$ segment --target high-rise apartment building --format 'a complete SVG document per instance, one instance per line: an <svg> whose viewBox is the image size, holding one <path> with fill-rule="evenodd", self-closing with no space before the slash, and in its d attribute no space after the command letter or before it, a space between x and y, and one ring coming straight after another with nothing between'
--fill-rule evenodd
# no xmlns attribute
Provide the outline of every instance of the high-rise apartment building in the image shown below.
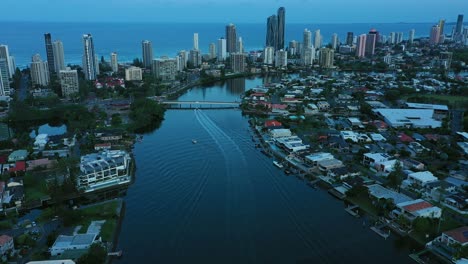
<svg viewBox="0 0 468 264"><path fill-rule="evenodd" d="M439 43L440 37L440 29L439 25L434 25L431 29L430 34L430 38L429 40L430 44L435 45Z"/></svg>
<svg viewBox="0 0 468 264"><path fill-rule="evenodd" d="M4 96L10 94L10 86L9 77L8 60L4 58L0 58L0 95Z"/></svg>
<svg viewBox="0 0 468 264"><path fill-rule="evenodd" d="M413 29L409 31L408 43L411 44L415 43L414 42L415 33L415 29Z"/></svg>
<svg viewBox="0 0 468 264"><path fill-rule="evenodd" d="M277 16L278 23L277 30L278 28L277 33L276 50L280 50L285 48L285 23L286 18L285 15L285 8L283 7L281 7L278 9Z"/></svg>
<svg viewBox="0 0 468 264"><path fill-rule="evenodd" d="M264 60L264 64L273 65L274 63L274 47L270 47L268 46L264 49L263 56Z"/></svg>
<svg viewBox="0 0 468 264"><path fill-rule="evenodd" d="M320 31L320 29L319 29L315 31L314 38L314 48L319 49L322 45L322 37Z"/></svg>
<svg viewBox="0 0 468 264"><path fill-rule="evenodd" d="M367 35L366 38L366 42L365 55L368 56L373 56L375 53L375 48L377 40L377 32L375 29L371 29Z"/></svg>
<svg viewBox="0 0 468 264"><path fill-rule="evenodd" d="M199 67L202 63L202 55L200 50L190 50L189 55L188 61L191 63L193 67Z"/></svg>
<svg viewBox="0 0 468 264"><path fill-rule="evenodd" d="M70 97L71 95L76 94L79 92L79 82L77 70L71 70L70 68L66 68L66 69L59 71L60 85L61 83L62 96L66 97Z"/></svg>
<svg viewBox="0 0 468 264"><path fill-rule="evenodd" d="M112 52L110 56L111 58L111 67L113 72L117 73L118 71L118 57L116 52Z"/></svg>
<svg viewBox="0 0 468 264"><path fill-rule="evenodd" d="M331 40L331 44L330 42L332 49L336 50L337 49L339 40L338 41L338 36L335 32L332 36Z"/></svg>
<svg viewBox="0 0 468 264"><path fill-rule="evenodd" d="M46 51L46 55L48 66L48 67L50 74L55 73L56 71L54 54L53 51L52 38L50 33L46 33L45 35L44 33L45 45Z"/></svg>
<svg viewBox="0 0 468 264"><path fill-rule="evenodd" d="M153 62L153 68L152 66L154 76L164 82L169 81L174 81L176 77L178 71L177 70L177 60L173 58L169 58L165 58L154 59Z"/></svg>
<svg viewBox="0 0 468 264"><path fill-rule="evenodd" d="M226 46L226 39L222 38L220 38L219 40L218 38L217 56L217 60L220 61L225 61L227 55Z"/></svg>
<svg viewBox="0 0 468 264"><path fill-rule="evenodd" d="M241 53L244 53L244 46L242 37L240 37L238 38L237 47L237 51Z"/></svg>
<svg viewBox="0 0 468 264"><path fill-rule="evenodd" d="M313 63L315 59L315 48L314 48L310 46L308 47L304 47L303 49L303 53L301 57L301 61L304 66L308 66L313 65Z"/></svg>
<svg viewBox="0 0 468 264"><path fill-rule="evenodd" d="M95 80L97 76L99 73L99 67L98 60L96 56L94 46L93 39L91 34L87 34L83 35L83 58L82 56L83 63L82 67L85 75L86 80Z"/></svg>
<svg viewBox="0 0 468 264"><path fill-rule="evenodd" d="M276 44L277 37L278 33L278 20L276 15L271 15L273 16L268 17L267 22L267 27L266 42L266 46L275 48Z"/></svg>
<svg viewBox="0 0 468 264"><path fill-rule="evenodd" d="M228 53L232 53L237 52L237 41L238 41L237 37L236 26L232 23L226 26L226 50Z"/></svg>
<svg viewBox="0 0 468 264"><path fill-rule="evenodd" d="M351 46L353 45L354 37L354 36L353 32L347 32L346 43L346 45Z"/></svg>
<svg viewBox="0 0 468 264"><path fill-rule="evenodd" d="M138 67L132 66L126 69L125 70L125 80L128 81L141 81L142 79L142 69Z"/></svg>
<svg viewBox="0 0 468 264"><path fill-rule="evenodd" d="M8 47L9 46L1 44L3 45L0 45L0 59L5 59L5 61L7 68L7 74L8 78L12 78L12 74L13 75L15 70L11 62L11 56L10 56Z"/></svg>
<svg viewBox="0 0 468 264"><path fill-rule="evenodd" d="M209 58L212 59L216 58L216 44L214 43L210 43L209 48Z"/></svg>
<svg viewBox="0 0 468 264"><path fill-rule="evenodd" d="M245 72L246 69L245 64L245 54L239 52L235 52L230 54L230 58L231 70L235 73L240 73Z"/></svg>
<svg viewBox="0 0 468 264"><path fill-rule="evenodd" d="M32 58L32 61L30 65L31 78L33 86L34 85L46 86L49 84L50 80L49 71L47 62L43 62L39 54L35 54Z"/></svg>
<svg viewBox="0 0 468 264"><path fill-rule="evenodd" d="M366 47L367 35L365 34L361 34L363 35L359 35L357 39L356 50L356 56L361 57L365 57L365 53Z"/></svg>
<svg viewBox="0 0 468 264"><path fill-rule="evenodd" d="M287 67L288 62L288 58L287 53L285 50L281 49L281 50L276 51L275 62L275 67L277 67L282 68Z"/></svg>
<svg viewBox="0 0 468 264"><path fill-rule="evenodd" d="M142 50L143 62L143 66L148 69L149 69L152 67L153 55L153 51L152 42L148 40L144 40L143 42L142 40Z"/></svg>
<svg viewBox="0 0 468 264"><path fill-rule="evenodd" d="M332 49L327 48L324 48L320 49L319 63L321 67L326 68L332 68L334 63L334 50Z"/></svg>
<svg viewBox="0 0 468 264"><path fill-rule="evenodd" d="M463 14L459 14L457 20L455 31L455 35L462 35L463 31L463 21L464 17Z"/></svg>
<svg viewBox="0 0 468 264"><path fill-rule="evenodd" d="M61 70L65 70L64 52L63 43L60 41L54 41L52 44L53 53L54 61L55 73L59 73ZM50 65L50 63L47 64Z"/></svg>
<svg viewBox="0 0 468 264"><path fill-rule="evenodd" d="M195 50L199 50L199 37L198 33L194 33L193 36L193 49Z"/></svg>

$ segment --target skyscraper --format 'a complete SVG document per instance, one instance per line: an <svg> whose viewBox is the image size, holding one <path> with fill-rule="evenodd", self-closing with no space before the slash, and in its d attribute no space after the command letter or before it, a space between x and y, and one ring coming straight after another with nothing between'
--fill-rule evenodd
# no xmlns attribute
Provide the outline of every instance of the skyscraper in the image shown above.
<svg viewBox="0 0 468 264"><path fill-rule="evenodd" d="M5 95L9 95L10 91L9 73L8 64L8 60L4 58L0 58L0 95L4 96Z"/></svg>
<svg viewBox="0 0 468 264"><path fill-rule="evenodd" d="M361 57L365 57L366 43L367 38L366 34L361 34L363 35L359 35L357 39L356 52L356 56Z"/></svg>
<svg viewBox="0 0 468 264"><path fill-rule="evenodd" d="M242 37L240 37L238 38L237 47L237 51L241 53L244 53L244 46Z"/></svg>
<svg viewBox="0 0 468 264"><path fill-rule="evenodd" d="M85 76L87 80L95 80L97 75L98 73L99 75L99 67L97 59L94 48L93 39L91 34L86 34L84 35L83 36L83 46L84 50L83 57L83 69Z"/></svg>
<svg viewBox="0 0 468 264"><path fill-rule="evenodd" d="M389 43L392 44L396 44L396 34L395 32L391 32L389 38Z"/></svg>
<svg viewBox="0 0 468 264"><path fill-rule="evenodd" d="M333 67L334 59L334 50L332 49L327 48L323 48L321 49L320 50L319 63L321 67L326 68L331 68Z"/></svg>
<svg viewBox="0 0 468 264"><path fill-rule="evenodd" d="M312 40L311 31L307 29L305 29L303 35L303 46L304 48L309 47L313 46L312 45Z"/></svg>
<svg viewBox="0 0 468 264"><path fill-rule="evenodd" d="M1 45L0 46L0 59L5 59L6 66L6 76L9 78L11 78L14 72L14 70L10 64L10 58L8 46L3 44Z"/></svg>
<svg viewBox="0 0 468 264"><path fill-rule="evenodd" d="M240 73L245 72L246 68L245 67L245 56L243 53L237 52L235 52L230 54L230 60L231 68L234 73Z"/></svg>
<svg viewBox="0 0 468 264"><path fill-rule="evenodd" d="M457 22L455 30L455 35L460 35L464 32L462 32L463 28L463 21L464 17L463 14L459 14L457 20Z"/></svg>
<svg viewBox="0 0 468 264"><path fill-rule="evenodd" d="M180 67L182 70L186 68L187 67L188 57L187 52L184 50L182 50L178 52L178 57L182 58L181 59L182 66L181 64Z"/></svg>
<svg viewBox="0 0 468 264"><path fill-rule="evenodd" d="M331 43L332 49L336 50L338 45L338 36L335 32L332 36Z"/></svg>
<svg viewBox="0 0 468 264"><path fill-rule="evenodd" d="M281 50L276 51L275 62L275 67L280 67L280 68L284 67L288 67L287 66L288 61L287 52L281 49Z"/></svg>
<svg viewBox="0 0 468 264"><path fill-rule="evenodd" d="M366 38L366 42L365 55L368 56L373 56L375 52L375 48L377 37L377 32L375 29L371 29L367 35Z"/></svg>
<svg viewBox="0 0 468 264"><path fill-rule="evenodd" d="M190 50L189 55L188 61L191 62L193 67L199 67L202 63L202 56L200 50L197 50L193 49L195 50Z"/></svg>
<svg viewBox="0 0 468 264"><path fill-rule="evenodd" d="M408 40L409 44L413 44L415 35L415 29L413 29L409 31L409 35Z"/></svg>
<svg viewBox="0 0 468 264"><path fill-rule="evenodd" d="M31 76L32 84L34 85L47 86L49 83L50 79L48 67L48 63L42 61L39 54L37 54L32 57L32 61L30 67Z"/></svg>
<svg viewBox="0 0 468 264"><path fill-rule="evenodd" d="M440 30L440 35L442 36L444 33L445 20L444 19L440 19L442 20L439 20L439 25L438 23Z"/></svg>
<svg viewBox="0 0 468 264"><path fill-rule="evenodd" d="M320 29L319 29L315 31L314 38L314 46L317 50L318 49L322 46L322 37L320 31Z"/></svg>
<svg viewBox="0 0 468 264"><path fill-rule="evenodd" d="M61 70L59 72L60 82L61 84L62 96L67 97L71 97L69 96L79 92L79 82L77 70L72 70L69 68L65 68L67 69Z"/></svg>
<svg viewBox="0 0 468 264"><path fill-rule="evenodd" d="M153 53L152 42L148 40L144 40L143 42L142 40L143 65L145 68L150 69L152 66L153 57Z"/></svg>
<svg viewBox="0 0 468 264"><path fill-rule="evenodd" d="M396 35L396 40L395 38L396 44L397 44L401 43L403 40L403 32L397 32Z"/></svg>
<svg viewBox="0 0 468 264"><path fill-rule="evenodd" d="M299 52L298 47L299 49L298 44L298 42L294 40L293 40L289 42L288 48L288 52L290 56L294 56L298 54Z"/></svg>
<svg viewBox="0 0 468 264"><path fill-rule="evenodd" d="M63 43L60 41L55 41L52 43L54 62L55 72L58 73L62 70L65 70L64 51L63 47Z"/></svg>
<svg viewBox="0 0 468 264"><path fill-rule="evenodd" d="M277 43L278 27L278 20L276 15L271 15L273 16L268 17L267 22L267 27L266 42L266 46L275 48Z"/></svg>
<svg viewBox="0 0 468 264"><path fill-rule="evenodd" d="M117 73L118 71L118 59L117 54L116 52L112 52L111 55L111 67L113 72Z"/></svg>
<svg viewBox="0 0 468 264"><path fill-rule="evenodd" d="M274 61L274 47L267 46L264 50L263 55L264 60L264 64L273 65Z"/></svg>
<svg viewBox="0 0 468 264"><path fill-rule="evenodd" d="M209 48L209 55L210 59L212 59L216 58L216 44L214 43L210 43Z"/></svg>
<svg viewBox="0 0 468 264"><path fill-rule="evenodd" d="M285 14L285 9L284 7L280 7L278 10L277 15L278 24L277 29L277 35L276 50L279 50L284 49L285 41L285 19L286 21Z"/></svg>
<svg viewBox="0 0 468 264"><path fill-rule="evenodd" d="M198 33L194 33L193 36L193 49L195 50L199 50L199 38Z"/></svg>
<svg viewBox="0 0 468 264"><path fill-rule="evenodd" d="M218 42L217 53L218 53L217 58L218 61L223 61L225 60L227 55L226 54L226 40L224 38L220 38L219 40L218 38Z"/></svg>
<svg viewBox="0 0 468 264"><path fill-rule="evenodd" d="M347 32L346 45L351 46L353 45L354 36L353 32Z"/></svg>
<svg viewBox="0 0 468 264"><path fill-rule="evenodd" d="M237 52L237 34L235 25L231 23L232 24L227 25L226 28L226 43L227 47L226 49L228 53L232 53Z"/></svg>
<svg viewBox="0 0 468 264"><path fill-rule="evenodd" d="M303 48L303 52L301 58L302 64L305 66L313 65L313 63L315 59L315 50L314 48L309 46L310 47L305 47Z"/></svg>
<svg viewBox="0 0 468 264"><path fill-rule="evenodd" d="M45 35L44 33L46 52L47 60L49 71L51 74L56 72L55 64L55 60L53 51L53 47L52 42L51 35L50 33L46 33Z"/></svg>
<svg viewBox="0 0 468 264"><path fill-rule="evenodd" d="M440 37L440 29L439 25L434 25L431 29L430 34L430 38L429 40L430 44L435 45L439 43Z"/></svg>

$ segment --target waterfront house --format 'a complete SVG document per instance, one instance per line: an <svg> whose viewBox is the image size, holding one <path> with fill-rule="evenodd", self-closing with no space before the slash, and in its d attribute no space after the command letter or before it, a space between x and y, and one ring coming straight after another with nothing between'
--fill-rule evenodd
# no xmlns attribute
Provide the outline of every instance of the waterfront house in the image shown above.
<svg viewBox="0 0 468 264"><path fill-rule="evenodd" d="M466 226L461 227L443 232L441 235L430 242L426 244L427 248L442 256L446 258L451 262L455 259L462 257L468 257L462 253L462 249L468 247L468 227ZM465 261L460 263L466 263Z"/></svg>
<svg viewBox="0 0 468 264"><path fill-rule="evenodd" d="M369 185L368 188L369 195L372 199L376 200L385 199L387 200L391 200L396 204L404 202L413 201L413 199L405 195L386 188L378 184L372 184L374 185Z"/></svg>
<svg viewBox="0 0 468 264"><path fill-rule="evenodd" d="M0 256L4 256L9 252L13 250L14 250L14 242L13 237L4 234L0 236Z"/></svg>
<svg viewBox="0 0 468 264"><path fill-rule="evenodd" d="M123 184L127 184L131 182L130 166L131 162L131 157L126 151L120 150L108 150L97 153L89 154L81 157L80 166L80 173L77 179L77 188L83 190L86 192L90 192L106 188L118 186Z"/></svg>
<svg viewBox="0 0 468 264"><path fill-rule="evenodd" d="M440 218L442 213L441 208L437 207L426 201L421 199L403 202L396 204L396 209L392 211L393 216L397 217L401 215L406 218L412 222L414 220L418 217L436 218Z"/></svg>
<svg viewBox="0 0 468 264"><path fill-rule="evenodd" d="M329 170L341 167L344 167L343 162L337 159L333 158L333 159L322 160L317 162L318 168L323 172L328 172Z"/></svg>
<svg viewBox="0 0 468 264"><path fill-rule="evenodd" d="M71 236L59 235L54 243L50 249L51 256L58 256L62 255L66 251L77 251L82 250L89 249L92 244L96 242L97 234L76 234L78 235Z"/></svg>
<svg viewBox="0 0 468 264"><path fill-rule="evenodd" d="M49 140L48 134L40 134L36 136L34 144L34 148L40 150L44 149L47 144L48 144Z"/></svg>
<svg viewBox="0 0 468 264"><path fill-rule="evenodd" d="M278 129L283 127L282 123L278 121L274 120L268 120L264 122L264 127L267 129Z"/></svg>
<svg viewBox="0 0 468 264"><path fill-rule="evenodd" d="M107 150L111 149L112 145L112 144L108 142L109 143L105 143L95 144L94 149L97 151L103 150Z"/></svg>
<svg viewBox="0 0 468 264"><path fill-rule="evenodd" d="M314 153L306 156L305 159L306 164L308 164L312 166L318 166L318 162L325 160L329 160L334 159L334 156L330 153L318 152L320 153Z"/></svg>

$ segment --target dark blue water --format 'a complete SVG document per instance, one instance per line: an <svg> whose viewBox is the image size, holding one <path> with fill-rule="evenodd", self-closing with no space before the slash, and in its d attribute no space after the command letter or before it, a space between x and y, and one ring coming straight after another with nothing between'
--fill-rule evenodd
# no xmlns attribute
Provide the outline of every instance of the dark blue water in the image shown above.
<svg viewBox="0 0 468 264"><path fill-rule="evenodd" d="M411 263L406 249L401 249L393 238L384 240L369 229L362 226L362 219L356 219L345 212L343 203L333 198L325 191L312 189L295 177L287 176L273 165L271 160L255 149L246 118L237 110L168 110L164 121L160 129L144 137L143 141L136 144L134 151L137 165L136 182L130 188L126 197L126 213L123 223L118 248L124 250L124 256L118 263L327 263ZM226 83L207 88L193 88L179 100L234 100L239 97L240 87ZM262 82L261 78L247 81L244 86L248 88ZM192 145L192 139L196 139L198 143Z"/></svg>
<svg viewBox="0 0 468 264"><path fill-rule="evenodd" d="M32 54L39 53L45 61L45 51L43 33L50 32L54 40L62 40L64 45L66 63L81 64L82 48L82 34L91 33L94 37L95 48L98 55L103 56L108 60L111 52L118 52L120 61L130 61L136 57L141 57L141 41L147 39L153 42L155 56L167 55L174 56L180 49L190 50L193 46L193 32L199 32L199 44L202 52L207 53L209 44L225 34L225 24L169 23L80 23L0 22L0 43L9 45L10 53L15 56L17 65L23 67L30 63ZM361 23L359 24L286 24L286 43L293 39L301 41L304 28L312 30L320 29L324 39L324 44L330 42L332 33L337 33L341 41L345 40L347 31L351 31L357 34L367 33L370 28L374 28L387 35L392 31L403 32L406 39L410 29L416 29L416 36L428 36L432 23L391 23L381 24ZM263 49L265 42L265 24L237 24L238 35L243 37L244 47L248 50ZM452 30L450 25L446 32Z"/></svg>

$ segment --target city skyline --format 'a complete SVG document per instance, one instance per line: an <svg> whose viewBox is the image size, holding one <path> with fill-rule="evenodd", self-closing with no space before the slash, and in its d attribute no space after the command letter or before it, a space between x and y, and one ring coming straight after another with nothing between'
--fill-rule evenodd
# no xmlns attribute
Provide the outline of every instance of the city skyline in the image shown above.
<svg viewBox="0 0 468 264"><path fill-rule="evenodd" d="M40 0L26 0L22 2L30 8L24 9L13 0L4 0L3 7L9 11L2 17L2 21L24 21L91 22L165 22L234 23L261 23L271 12L271 8L265 8L266 4L271 4L265 0L256 1L252 3L247 1L235 2L220 1L216 2L205 0L200 1L178 0L174 1L162 0L157 1L143 0L129 2L121 0L113 1L106 0L97 2L89 0L85 0L75 3L71 2ZM420 0L396 0L390 5L385 1L357 0L352 2L339 0L322 1L318 3L306 0L297 0L287 1L279 0L273 3L277 6L284 6L288 11L288 17L289 23L342 23L373 22L384 23L407 22L430 22L434 17L449 18L448 23L457 22L449 16L454 13L458 13L468 9L468 2L460 0L449 3L444 3L444 9L439 8L440 2L436 0L426 0L424 12L413 12L420 9ZM120 15L111 17L103 15L99 10L104 9L111 13L116 12ZM370 10L386 10L377 16ZM194 7L199 7L203 12L192 13ZM305 8L308 4L311 8ZM95 7L90 9L89 5ZM46 4L49 8L45 9Z"/></svg>

